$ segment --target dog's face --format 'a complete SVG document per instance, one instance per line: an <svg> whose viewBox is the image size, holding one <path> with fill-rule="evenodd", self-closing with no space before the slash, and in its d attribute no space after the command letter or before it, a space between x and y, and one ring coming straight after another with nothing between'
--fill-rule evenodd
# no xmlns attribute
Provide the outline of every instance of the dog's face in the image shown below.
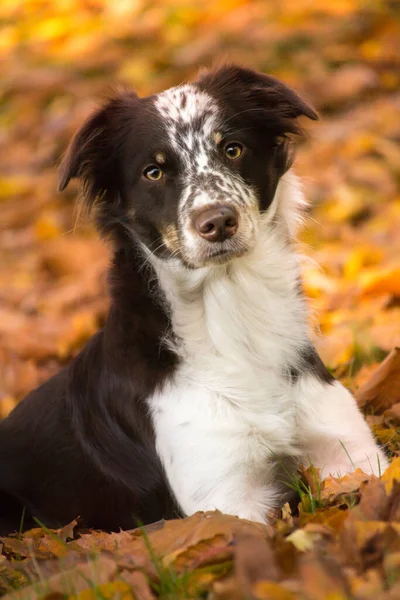
<svg viewBox="0 0 400 600"><path fill-rule="evenodd" d="M164 259L175 258L191 268L226 262L249 251L256 243L259 219L272 202L279 179L288 167L287 134L300 132L294 120L301 115L316 119L316 113L286 86L273 78L234 66L228 66L202 76L194 83L173 88L157 95L141 99L132 93L118 96L93 115L76 135L61 166L60 189L64 189L72 176L84 179L84 194L89 208L95 201L98 207L97 222L100 230L118 240L127 235L136 237L151 252Z"/></svg>

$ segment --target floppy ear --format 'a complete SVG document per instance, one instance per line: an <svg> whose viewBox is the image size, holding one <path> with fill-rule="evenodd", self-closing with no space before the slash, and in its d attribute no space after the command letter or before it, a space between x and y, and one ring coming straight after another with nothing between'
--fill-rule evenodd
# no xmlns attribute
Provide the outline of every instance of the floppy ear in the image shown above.
<svg viewBox="0 0 400 600"><path fill-rule="evenodd" d="M233 98L237 95L256 104L260 110L260 118L264 118L270 121L270 129L276 129L277 134L292 133L300 133L300 128L293 122L297 117L304 116L317 121L318 116L315 110L305 101L286 85L274 77L245 68L234 65L226 65L214 71L201 76L198 81L199 86L212 90L215 94Z"/></svg>
<svg viewBox="0 0 400 600"><path fill-rule="evenodd" d="M72 178L82 178L85 199L89 210L96 199L105 195L110 199L118 193L118 186L122 184L119 178L120 163L119 159L126 130L129 125L129 119L132 115L132 110L138 99L135 93L131 93L118 96L110 100L101 108L94 112L77 132L72 140L60 165L58 190L62 192L67 186Z"/></svg>

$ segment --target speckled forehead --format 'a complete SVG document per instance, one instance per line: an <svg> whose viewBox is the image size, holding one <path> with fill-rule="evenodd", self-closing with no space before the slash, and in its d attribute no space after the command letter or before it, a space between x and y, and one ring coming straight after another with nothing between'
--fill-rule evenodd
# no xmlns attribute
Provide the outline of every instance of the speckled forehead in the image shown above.
<svg viewBox="0 0 400 600"><path fill-rule="evenodd" d="M158 96L155 105L161 116L171 145L191 172L204 171L210 162L210 149L215 143L215 134L219 121L218 108L214 99L209 95L191 84L186 84L165 91Z"/></svg>
<svg viewBox="0 0 400 600"><path fill-rule="evenodd" d="M186 84L165 91L158 95L155 104L157 109L165 120L169 122L188 124L198 121L202 117L207 117L216 120L217 112L217 107L213 98L206 93L200 90L194 84Z"/></svg>

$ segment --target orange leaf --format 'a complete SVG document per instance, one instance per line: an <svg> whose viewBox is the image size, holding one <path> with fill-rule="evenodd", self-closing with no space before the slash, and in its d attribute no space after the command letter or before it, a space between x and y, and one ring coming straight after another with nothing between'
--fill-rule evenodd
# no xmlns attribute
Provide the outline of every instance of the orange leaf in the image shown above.
<svg viewBox="0 0 400 600"><path fill-rule="evenodd" d="M356 491L360 488L361 483L371 478L370 476L364 473L361 469L357 469L355 472L347 474L343 477L339 478L330 477L324 480L322 484L321 499L329 501L332 501L336 496L344 494L350 494Z"/></svg>

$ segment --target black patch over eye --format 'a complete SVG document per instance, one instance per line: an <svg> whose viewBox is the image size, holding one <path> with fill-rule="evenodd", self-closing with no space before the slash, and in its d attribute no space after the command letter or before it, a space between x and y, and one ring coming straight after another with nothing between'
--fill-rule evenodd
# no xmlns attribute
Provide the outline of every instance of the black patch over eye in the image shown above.
<svg viewBox="0 0 400 600"><path fill-rule="evenodd" d="M148 180L153 181L158 181L162 178L163 174L163 171L156 165L150 165L143 170L143 174Z"/></svg>
<svg viewBox="0 0 400 600"><path fill-rule="evenodd" d="M224 153L227 158L231 160L235 160L237 159L242 155L243 151L243 146L240 144L236 142L231 142L226 145L224 149Z"/></svg>

